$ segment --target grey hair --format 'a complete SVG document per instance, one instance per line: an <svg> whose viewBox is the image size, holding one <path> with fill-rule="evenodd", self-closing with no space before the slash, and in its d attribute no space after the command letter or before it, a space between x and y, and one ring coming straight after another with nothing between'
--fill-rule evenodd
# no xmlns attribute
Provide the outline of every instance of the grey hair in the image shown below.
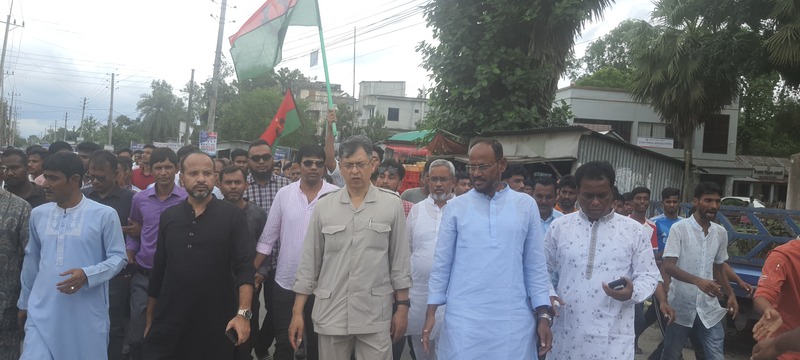
<svg viewBox="0 0 800 360"><path fill-rule="evenodd" d="M371 140L367 137L363 135L355 135L350 137L340 144L338 151L339 159L349 158L360 148L364 150L369 158L373 157L372 156L372 144Z"/></svg>
<svg viewBox="0 0 800 360"><path fill-rule="evenodd" d="M450 161L443 159L437 159L430 163L428 172L430 173L430 169L441 166L447 167L452 177L455 177L455 169L454 165Z"/></svg>

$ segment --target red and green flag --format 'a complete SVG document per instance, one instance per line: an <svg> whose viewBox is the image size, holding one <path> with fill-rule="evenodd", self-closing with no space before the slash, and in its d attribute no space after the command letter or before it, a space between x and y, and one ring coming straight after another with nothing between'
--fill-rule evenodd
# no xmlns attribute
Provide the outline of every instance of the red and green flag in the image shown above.
<svg viewBox="0 0 800 360"><path fill-rule="evenodd" d="M280 138L293 132L300 128L301 124L300 120L292 94L291 90L287 90L287 91L277 113L268 126L260 138L267 142L272 148Z"/></svg>
<svg viewBox="0 0 800 360"><path fill-rule="evenodd" d="M231 54L237 76L240 81L251 79L270 72L282 59L282 47L288 26L320 26L317 0L267 0L229 40L231 47Z"/></svg>

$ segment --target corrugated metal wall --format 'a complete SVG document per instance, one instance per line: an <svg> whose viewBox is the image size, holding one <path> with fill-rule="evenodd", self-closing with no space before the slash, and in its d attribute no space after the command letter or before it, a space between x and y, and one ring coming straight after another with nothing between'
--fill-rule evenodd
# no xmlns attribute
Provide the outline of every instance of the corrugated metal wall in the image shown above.
<svg viewBox="0 0 800 360"><path fill-rule="evenodd" d="M588 135L583 135L580 140L577 157L576 166L592 161L608 161L614 166L616 173L616 185L623 194L638 186L644 186L650 189L652 193L652 199L656 200L660 199L660 191L666 187L675 187L682 190L683 169L681 164L654 156L644 151L639 151L622 146L611 141L607 141Z"/></svg>

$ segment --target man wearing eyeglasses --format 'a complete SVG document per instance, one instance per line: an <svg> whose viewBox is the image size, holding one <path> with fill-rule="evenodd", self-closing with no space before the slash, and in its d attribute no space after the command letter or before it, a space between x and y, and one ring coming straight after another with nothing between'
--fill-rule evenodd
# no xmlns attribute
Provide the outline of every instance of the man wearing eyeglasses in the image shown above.
<svg viewBox="0 0 800 360"><path fill-rule="evenodd" d="M373 184L378 187L396 192L403 180L405 175L405 168L393 159L388 159L379 164ZM401 200L403 204L404 212L407 217L414 203L405 200Z"/></svg>
<svg viewBox="0 0 800 360"><path fill-rule="evenodd" d="M552 318L549 313L548 285L549 281L543 250L543 235L537 204L531 196L513 190L505 183L501 182L501 176L507 165L502 146L496 139L477 139L470 145L468 169L475 190L447 201L440 223L433 264L429 280L428 304L421 342L426 353L431 351L436 312L439 306L446 304L444 324L438 338L437 356L442 359L535 359L549 351L552 341L550 329Z"/></svg>
<svg viewBox="0 0 800 360"><path fill-rule="evenodd" d="M324 173L326 156L322 147L318 145L303 145L298 151L295 162L300 164L300 180L280 189L276 194L267 223L258 241L255 265L260 266L271 253L275 243L280 242L282 246L278 257L272 294L276 342L274 360L290 360L294 358L288 335L295 295L292 289L310 217L320 197L332 191L338 190L337 186L325 182L322 177ZM317 338L312 325L306 333L307 359L314 360L319 358L317 350ZM313 299L313 295L307 303L303 313L307 321L310 321Z"/></svg>
<svg viewBox="0 0 800 360"><path fill-rule="evenodd" d="M88 170L85 177L88 181L88 186L82 188L83 195L89 199L110 207L115 210L120 220L120 224L127 223L130 214L132 199L135 194L132 190L121 188L116 181L118 177L118 159L111 151L101 150L90 154L88 158ZM123 359L123 340L125 335L124 320L128 311L128 303L131 272L122 271L109 281L109 309L110 327L108 353L108 360ZM122 234L122 227L117 230Z"/></svg>
<svg viewBox="0 0 800 360"><path fill-rule="evenodd" d="M392 343L402 339L406 331L409 305L408 290L411 285L410 258L405 217L400 200L396 193L373 186L369 179L372 173L371 141L363 136L353 136L339 146L339 165L346 185L343 189L330 193L319 200L311 216L292 290L296 293L289 331L289 340L295 349L303 342L302 336L306 323L303 312L311 294L315 296L312 315L314 329L318 334L320 359L349 360L354 351L357 359L392 359ZM397 306L397 312L392 313L393 306Z"/></svg>
<svg viewBox="0 0 800 360"><path fill-rule="evenodd" d="M260 139L251 143L248 150L249 173L247 178L248 186L244 197L255 203L266 211L268 216L278 190L291 183L290 179L273 174L273 167L274 159L269 145L264 140ZM275 329L273 324L272 297L273 286L281 243L277 240L271 254L257 270L259 280L263 278L264 307L268 311L259 331L252 329L255 337L254 348L259 359L269 356L269 348L275 339Z"/></svg>

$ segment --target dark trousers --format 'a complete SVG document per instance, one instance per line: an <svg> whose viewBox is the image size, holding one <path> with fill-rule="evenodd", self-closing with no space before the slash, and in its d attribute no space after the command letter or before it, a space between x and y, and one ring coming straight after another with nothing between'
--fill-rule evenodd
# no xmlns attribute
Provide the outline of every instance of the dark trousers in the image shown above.
<svg viewBox="0 0 800 360"><path fill-rule="evenodd" d="M294 360L294 352L289 341L288 330L291 321L295 295L293 291L284 289L278 284L273 282L274 289L272 293L273 303L272 308L274 312L275 337L276 341L274 357L275 360ZM318 337L314 330L313 322L311 318L311 314L314 302L314 295L308 297L303 313L305 328L305 336L302 343L306 350L306 359L311 360L319 360Z"/></svg>
<svg viewBox="0 0 800 360"><path fill-rule="evenodd" d="M272 309L272 296L275 273L274 269L268 272L267 277L263 283L264 307L266 312L266 316L257 333L252 334L256 337L253 345L257 356L259 359L269 355L269 348L275 339L274 326L274 313Z"/></svg>
<svg viewBox="0 0 800 360"><path fill-rule="evenodd" d="M655 309L656 319L659 327L663 336L666 332L667 319L665 318L660 310L660 303L654 295L653 298L653 303L651 307ZM701 342L695 333L690 333L689 340L694 349L696 360L705 360L705 354ZM655 350L649 355L648 360L660 360L664 346L664 340L662 339Z"/></svg>
<svg viewBox="0 0 800 360"><path fill-rule="evenodd" d="M123 275L119 275L109 280L109 315L110 323L109 342L107 354L109 360L121 360L123 357L123 345L126 334L125 322L130 310L129 302L130 296L130 276Z"/></svg>

